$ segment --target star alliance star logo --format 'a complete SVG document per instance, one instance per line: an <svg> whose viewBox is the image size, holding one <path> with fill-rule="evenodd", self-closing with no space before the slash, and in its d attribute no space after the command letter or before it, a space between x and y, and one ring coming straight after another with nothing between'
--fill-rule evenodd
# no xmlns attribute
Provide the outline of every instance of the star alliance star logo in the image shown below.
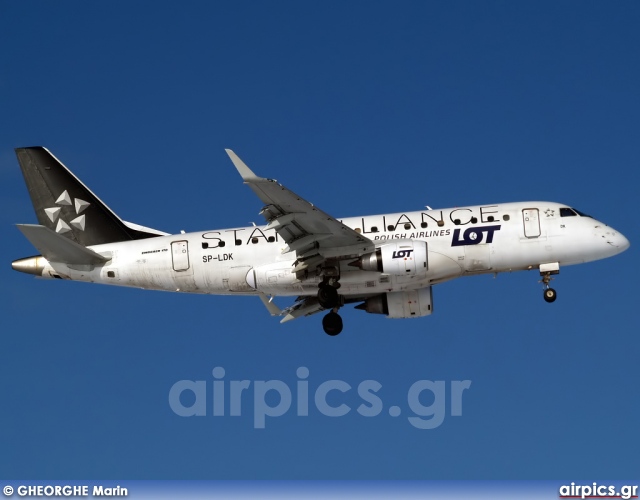
<svg viewBox="0 0 640 500"><path fill-rule="evenodd" d="M552 209L548 209L546 210L545 211L546 217L553 217L555 213L556 212Z"/></svg>
<svg viewBox="0 0 640 500"><path fill-rule="evenodd" d="M55 230L58 234L63 234L72 230L72 227L81 231L85 231L86 219L86 215L79 215L90 206L90 203L78 198L76 198L72 201L66 189L58 198L56 201L56 207L43 209L52 223L57 223ZM63 206L71 206L74 206L77 217L67 223L59 217Z"/></svg>

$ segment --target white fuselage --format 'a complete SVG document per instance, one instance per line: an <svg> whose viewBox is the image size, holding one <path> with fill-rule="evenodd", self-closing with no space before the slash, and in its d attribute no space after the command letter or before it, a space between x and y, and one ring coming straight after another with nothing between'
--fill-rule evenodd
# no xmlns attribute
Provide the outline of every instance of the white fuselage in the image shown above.
<svg viewBox="0 0 640 500"><path fill-rule="evenodd" d="M561 208L567 214L566 205L549 202L522 202L347 218L340 221L373 241L378 246L405 240L424 241L427 246L428 271L414 280L351 267L347 259L339 262L340 295L373 295L387 292L421 288L465 275L535 269L544 264L556 263L561 267L605 258L623 251L630 245L623 235L591 217L575 215L561 216ZM209 294L264 294L285 296L316 295L321 278L312 276L301 281L292 271L296 257L295 252L281 253L286 246L273 229L265 230L263 225L166 236L93 246L94 251L111 259L102 266L73 268L65 264L45 261L42 276L149 289Z"/></svg>

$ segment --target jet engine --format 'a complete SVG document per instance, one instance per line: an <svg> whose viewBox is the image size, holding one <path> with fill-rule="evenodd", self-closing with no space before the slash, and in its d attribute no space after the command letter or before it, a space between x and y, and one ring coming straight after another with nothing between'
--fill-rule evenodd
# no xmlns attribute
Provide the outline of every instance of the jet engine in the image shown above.
<svg viewBox="0 0 640 500"><path fill-rule="evenodd" d="M406 240L401 240L396 242L385 244L376 249L376 251L362 256L357 260L348 265L357 267L365 271L375 271L396 276L417 277L424 277L428 269L427 250L427 243L422 241Z"/></svg>
<svg viewBox="0 0 640 500"><path fill-rule="evenodd" d="M411 318L425 316L432 314L433 310L431 286L415 290L396 292L389 292L366 299L365 302L355 307L369 313L378 314L384 314L391 318Z"/></svg>

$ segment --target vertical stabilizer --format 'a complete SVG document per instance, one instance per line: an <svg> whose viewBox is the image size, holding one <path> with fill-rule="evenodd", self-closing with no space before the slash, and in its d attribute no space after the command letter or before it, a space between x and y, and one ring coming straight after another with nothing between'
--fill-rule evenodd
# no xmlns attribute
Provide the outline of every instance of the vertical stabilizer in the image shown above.
<svg viewBox="0 0 640 500"><path fill-rule="evenodd" d="M154 237L164 233L145 228L136 229L124 222L69 170L44 147L28 147L15 150L38 220L41 225L81 245L86 246L144 238Z"/></svg>

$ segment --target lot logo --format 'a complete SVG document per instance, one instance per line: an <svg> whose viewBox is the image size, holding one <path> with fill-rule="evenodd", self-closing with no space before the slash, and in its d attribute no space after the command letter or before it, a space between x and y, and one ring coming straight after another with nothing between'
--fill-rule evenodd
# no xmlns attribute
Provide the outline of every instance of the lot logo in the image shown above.
<svg viewBox="0 0 640 500"><path fill-rule="evenodd" d="M394 251L392 255L392 259L402 258L409 257L413 251L414 250L402 250L398 251Z"/></svg>
<svg viewBox="0 0 640 500"><path fill-rule="evenodd" d="M492 225L494 226L475 227L469 228L465 230L460 240L460 229L455 229L453 234L452 245L450 246L455 246L476 245L483 242L484 233L487 233L486 243L492 243L494 234L494 232L500 230L501 226L499 225Z"/></svg>

